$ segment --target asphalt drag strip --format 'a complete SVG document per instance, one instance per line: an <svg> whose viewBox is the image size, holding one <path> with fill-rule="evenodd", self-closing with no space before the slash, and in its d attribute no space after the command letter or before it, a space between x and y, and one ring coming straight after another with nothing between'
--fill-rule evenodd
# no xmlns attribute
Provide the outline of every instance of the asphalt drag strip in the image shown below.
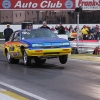
<svg viewBox="0 0 100 100"><path fill-rule="evenodd" d="M7 83L0 82L0 99L5 100L48 100L36 95L23 90L18 88L11 85L5 84ZM2 87L2 88L1 89L1 87Z"/></svg>
<svg viewBox="0 0 100 100"><path fill-rule="evenodd" d="M86 54L88 55L77 55L79 54L73 55L74 54L70 55L69 54L69 58L73 59L82 60L91 61L96 62L100 62L100 56L96 56L95 54L95 56L91 54L91 55Z"/></svg>

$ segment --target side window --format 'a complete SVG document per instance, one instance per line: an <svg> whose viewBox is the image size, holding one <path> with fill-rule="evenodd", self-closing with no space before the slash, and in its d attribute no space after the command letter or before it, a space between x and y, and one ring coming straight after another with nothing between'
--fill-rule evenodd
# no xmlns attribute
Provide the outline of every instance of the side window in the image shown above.
<svg viewBox="0 0 100 100"><path fill-rule="evenodd" d="M15 32L13 39L13 41L19 41L20 40L20 36L19 32Z"/></svg>

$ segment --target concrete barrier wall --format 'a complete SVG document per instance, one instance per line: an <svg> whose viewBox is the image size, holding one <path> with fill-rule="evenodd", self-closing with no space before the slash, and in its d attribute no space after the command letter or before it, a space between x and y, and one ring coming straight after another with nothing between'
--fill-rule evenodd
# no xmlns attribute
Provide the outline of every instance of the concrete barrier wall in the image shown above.
<svg viewBox="0 0 100 100"><path fill-rule="evenodd" d="M21 29L21 25L11 25L10 27L15 31ZM100 27L100 24L80 24L79 26L80 30L83 26L84 25L92 27L92 26L99 25ZM3 32L6 27L6 25L0 25L0 32ZM69 28L70 25L72 25L74 29L77 25L78 24L63 24L63 26L67 26ZM38 24L36 25L37 24L33 25L33 28L37 28L41 26L42 26L42 24ZM54 26L55 28L56 25L60 25L58 24L48 24L48 25L50 28Z"/></svg>

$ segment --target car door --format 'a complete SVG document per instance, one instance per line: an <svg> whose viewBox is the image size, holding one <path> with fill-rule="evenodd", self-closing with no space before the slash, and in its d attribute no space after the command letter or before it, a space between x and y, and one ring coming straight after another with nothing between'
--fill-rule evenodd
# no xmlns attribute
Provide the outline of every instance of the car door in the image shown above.
<svg viewBox="0 0 100 100"><path fill-rule="evenodd" d="M20 41L20 35L19 31L15 31L17 32L14 32L12 36L10 38L8 44L9 48L9 52L16 52L16 50L20 49L17 47L21 44Z"/></svg>
<svg viewBox="0 0 100 100"><path fill-rule="evenodd" d="M11 45L13 46L15 51L18 50L21 43L20 42L20 32L18 31L17 30L14 34L14 35L11 41Z"/></svg>
<svg viewBox="0 0 100 100"><path fill-rule="evenodd" d="M20 41L20 32L18 31L16 31L13 36L10 42L9 48L9 52L11 55L12 53L15 58L18 57L16 58L21 58L22 56L21 50L20 47L22 45Z"/></svg>

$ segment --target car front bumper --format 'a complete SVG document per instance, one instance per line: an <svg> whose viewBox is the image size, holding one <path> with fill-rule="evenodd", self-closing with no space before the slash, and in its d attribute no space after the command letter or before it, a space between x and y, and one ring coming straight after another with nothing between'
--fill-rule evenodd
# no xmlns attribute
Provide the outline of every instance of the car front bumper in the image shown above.
<svg viewBox="0 0 100 100"><path fill-rule="evenodd" d="M38 49L34 50L26 49L26 52L28 56L39 56L37 57L46 56L58 56L70 54L72 50L71 48L57 48L55 49Z"/></svg>

